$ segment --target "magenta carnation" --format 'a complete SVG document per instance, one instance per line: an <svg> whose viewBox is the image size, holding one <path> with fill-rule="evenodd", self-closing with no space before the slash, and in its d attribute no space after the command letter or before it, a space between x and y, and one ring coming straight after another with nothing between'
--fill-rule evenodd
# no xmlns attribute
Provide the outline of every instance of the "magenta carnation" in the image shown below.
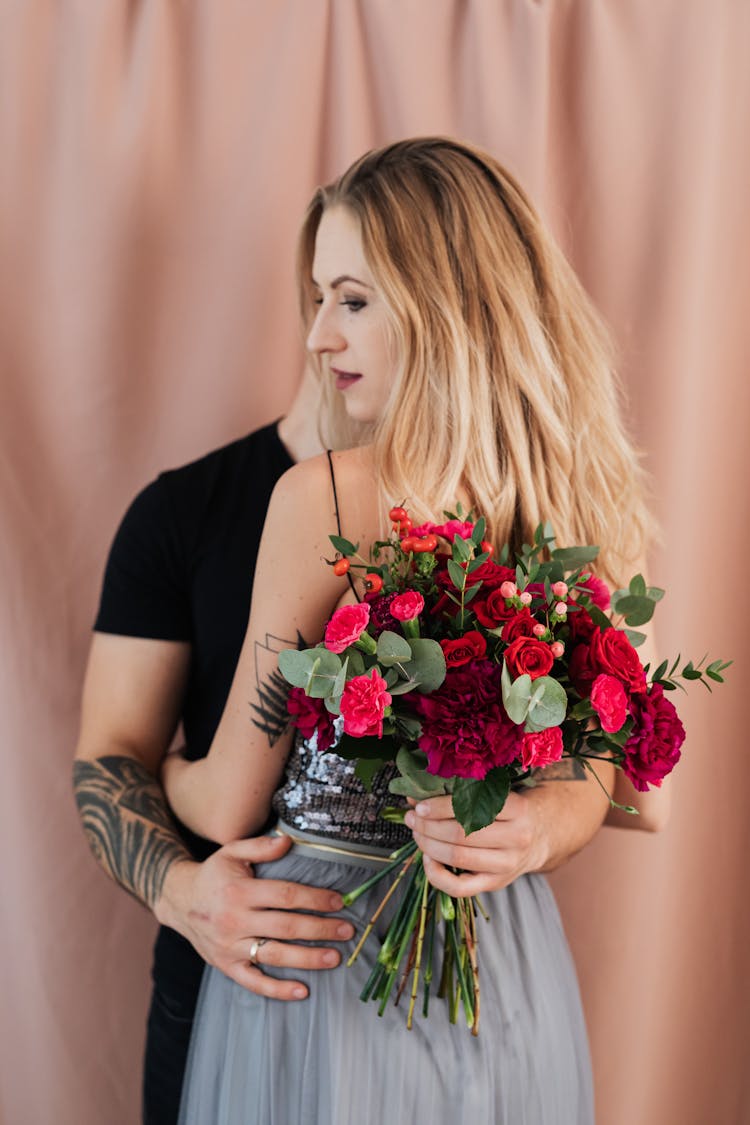
<svg viewBox="0 0 750 1125"><path fill-rule="evenodd" d="M379 674L376 668L372 668L370 676L363 675L354 677L346 683L341 699L340 709L344 722L344 732L355 737L373 736L382 737L385 708L391 703L391 696L387 689L386 681Z"/></svg>
<svg viewBox="0 0 750 1125"><path fill-rule="evenodd" d="M605 613L610 607L611 601L609 588L605 582L593 574L589 574L585 579L577 581L577 586L583 588L586 592L595 606Z"/></svg>
<svg viewBox="0 0 750 1125"><path fill-rule="evenodd" d="M522 753L522 763L525 769L542 768L561 759L563 752L563 743L562 730L558 725L539 732L531 732L523 734Z"/></svg>
<svg viewBox="0 0 750 1125"><path fill-rule="evenodd" d="M419 616L424 607L424 599L420 593L411 589L403 593L398 594L390 601L389 610L392 617L401 622L410 621Z"/></svg>
<svg viewBox="0 0 750 1125"><path fill-rule="evenodd" d="M350 645L356 642L367 627L370 617L370 606L363 602L358 604L346 605L336 610L327 624L325 632L325 647L331 651L338 654L342 652Z"/></svg>
<svg viewBox="0 0 750 1125"><path fill-rule="evenodd" d="M603 730L610 733L618 732L625 723L628 713L626 692L621 682L614 677L606 674L599 674L594 681L591 690L591 704L599 719Z"/></svg>
<svg viewBox="0 0 750 1125"><path fill-rule="evenodd" d="M429 534L434 534L452 542L458 534L463 539L470 539L475 525L469 522L456 520L449 520L443 524L438 525L431 522L427 522L417 527L413 528L410 534L416 537L423 537Z"/></svg>
<svg viewBox="0 0 750 1125"><path fill-rule="evenodd" d="M511 764L520 754L524 729L512 723L501 704L500 667L489 660L479 660L458 669L448 668L444 682L438 690L416 699L416 707L423 727L418 746L427 754L429 772L440 776L482 779L491 768Z"/></svg>
<svg viewBox="0 0 750 1125"><path fill-rule="evenodd" d="M307 696L303 689L298 687L292 687L289 693L287 707L294 726L298 729L304 738L309 740L317 730L317 749L322 752L328 750L332 745L335 739L333 717L326 708L323 700Z"/></svg>
<svg viewBox="0 0 750 1125"><path fill-rule="evenodd" d="M622 768L637 790L646 791L651 786L659 787L664 777L671 772L681 756L681 746L685 738L684 728L673 705L665 696L660 684L651 685L649 692L635 695L630 700L630 712L634 722L634 727L624 747L625 757Z"/></svg>

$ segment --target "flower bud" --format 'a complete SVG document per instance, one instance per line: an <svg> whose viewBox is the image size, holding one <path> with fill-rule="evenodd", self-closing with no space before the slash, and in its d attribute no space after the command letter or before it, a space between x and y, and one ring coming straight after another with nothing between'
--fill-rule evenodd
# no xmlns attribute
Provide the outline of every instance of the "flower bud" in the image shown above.
<svg viewBox="0 0 750 1125"><path fill-rule="evenodd" d="M552 584L551 588L552 592L556 598L564 598L568 593L568 585L563 581L559 581Z"/></svg>
<svg viewBox="0 0 750 1125"><path fill-rule="evenodd" d="M514 597L519 593L516 585L509 581L504 581L500 587L500 592L502 597L508 599Z"/></svg>
<svg viewBox="0 0 750 1125"><path fill-rule="evenodd" d="M562 602L558 602L554 607L554 611L558 616L563 617L567 615L567 607L566 603Z"/></svg>
<svg viewBox="0 0 750 1125"><path fill-rule="evenodd" d="M533 635L539 638L543 637L547 633L547 629L545 625L541 623L536 623L532 629Z"/></svg>
<svg viewBox="0 0 750 1125"><path fill-rule="evenodd" d="M532 601L532 594L526 591L524 591L519 595L519 599L522 604L526 606L530 605Z"/></svg>
<svg viewBox="0 0 750 1125"><path fill-rule="evenodd" d="M552 654L556 659L561 657L564 652L564 647L563 643L559 641L556 641L550 646Z"/></svg>

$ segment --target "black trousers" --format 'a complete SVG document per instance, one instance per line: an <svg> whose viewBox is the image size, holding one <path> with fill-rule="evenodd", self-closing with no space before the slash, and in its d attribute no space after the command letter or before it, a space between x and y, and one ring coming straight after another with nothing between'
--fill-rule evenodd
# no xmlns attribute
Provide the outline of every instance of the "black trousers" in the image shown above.
<svg viewBox="0 0 750 1125"><path fill-rule="evenodd" d="M177 1125L181 1093L197 997L190 994L177 998L166 993L163 988L154 987L148 1016L143 1078L143 1125Z"/></svg>

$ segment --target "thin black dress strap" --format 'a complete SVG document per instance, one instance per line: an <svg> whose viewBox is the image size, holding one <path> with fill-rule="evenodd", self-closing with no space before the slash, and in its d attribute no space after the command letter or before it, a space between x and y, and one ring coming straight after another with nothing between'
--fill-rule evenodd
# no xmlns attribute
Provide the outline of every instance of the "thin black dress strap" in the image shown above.
<svg viewBox="0 0 750 1125"><path fill-rule="evenodd" d="M341 524L336 485L332 459L332 451L328 448L326 452L328 459L333 492L334 505L338 532L339 536L343 536ZM347 578L351 588L358 602L362 600L357 591L352 578L351 573L347 571Z"/></svg>

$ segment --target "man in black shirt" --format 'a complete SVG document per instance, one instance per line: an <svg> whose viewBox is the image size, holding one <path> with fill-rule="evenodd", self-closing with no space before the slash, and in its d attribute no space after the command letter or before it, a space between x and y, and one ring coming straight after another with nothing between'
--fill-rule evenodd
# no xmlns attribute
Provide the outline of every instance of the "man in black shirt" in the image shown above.
<svg viewBox="0 0 750 1125"><path fill-rule="evenodd" d="M144 1073L144 1120L150 1125L176 1121L189 1036L205 960L252 991L284 1000L303 999L308 990L299 982L273 979L251 962L302 969L334 967L341 954L328 943L351 938L352 927L335 916L342 900L330 891L253 878L252 864L281 857L290 843L274 836L243 840L219 849L177 826L167 806L157 774L181 721L189 757L206 755L224 707L246 629L257 550L268 503L276 481L297 460L321 451L315 432L317 389L308 375L287 417L180 469L162 474L139 494L122 520L109 556L86 676L80 738L76 753L75 791L82 822L94 854L106 872L152 910L161 924L156 943ZM296 944L301 938L325 943L317 948Z"/></svg>

